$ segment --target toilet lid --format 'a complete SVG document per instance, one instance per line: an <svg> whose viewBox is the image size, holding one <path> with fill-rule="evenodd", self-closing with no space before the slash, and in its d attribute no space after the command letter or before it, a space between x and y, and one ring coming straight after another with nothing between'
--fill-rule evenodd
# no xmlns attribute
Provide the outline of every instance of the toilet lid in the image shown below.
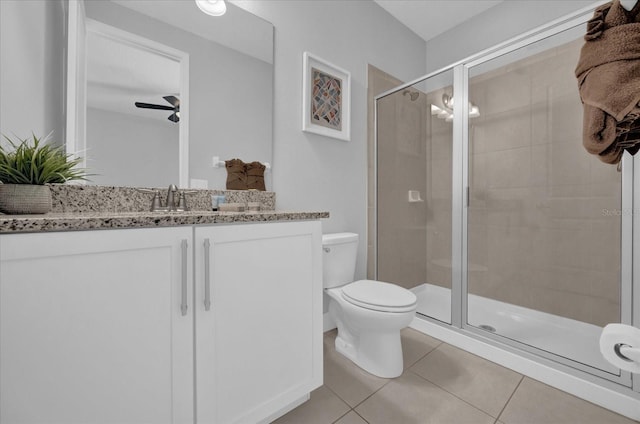
<svg viewBox="0 0 640 424"><path fill-rule="evenodd" d="M417 299L414 293L406 289L396 285L377 281L367 280L360 280L346 285L342 289L343 298L349 302L358 306L379 311L396 312L406 312L415 309Z"/></svg>

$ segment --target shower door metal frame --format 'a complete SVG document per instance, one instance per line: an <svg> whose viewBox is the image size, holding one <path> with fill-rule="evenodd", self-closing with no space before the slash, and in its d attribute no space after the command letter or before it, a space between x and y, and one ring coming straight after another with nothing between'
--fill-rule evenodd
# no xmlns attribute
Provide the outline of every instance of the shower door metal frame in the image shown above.
<svg viewBox="0 0 640 424"><path fill-rule="evenodd" d="M376 279L378 275L378 192L378 139L377 135L378 115L377 104L378 100L445 72L453 70L454 75L453 82L454 107L452 159L452 245L451 318L451 325L421 314L420 318L441 326L455 328L461 333L586 380L615 389L619 384L640 392L640 379L632 379L631 373L622 371L619 376L563 357L496 334L490 333L467 324L468 290L468 230L467 226L468 210L469 171L468 84L469 70L477 65L584 24L591 18L597 3L512 39L375 96L374 101L374 204L375 234L374 253L375 263L374 270ZM640 171L640 154L634 160L626 153L622 163L622 210L634 212L621 215L621 256L620 293L621 323L640 327L640 272L633 273L633 260L640 264L640 172L634 173L634 161Z"/></svg>

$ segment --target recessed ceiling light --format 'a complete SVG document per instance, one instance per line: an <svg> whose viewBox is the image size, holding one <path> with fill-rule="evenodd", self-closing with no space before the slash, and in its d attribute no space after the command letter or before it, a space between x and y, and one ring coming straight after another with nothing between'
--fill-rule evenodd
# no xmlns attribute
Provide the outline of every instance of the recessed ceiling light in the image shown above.
<svg viewBox="0 0 640 424"><path fill-rule="evenodd" d="M214 16L221 16L225 14L226 10L226 5L224 0L195 0L198 7L201 11L209 15Z"/></svg>

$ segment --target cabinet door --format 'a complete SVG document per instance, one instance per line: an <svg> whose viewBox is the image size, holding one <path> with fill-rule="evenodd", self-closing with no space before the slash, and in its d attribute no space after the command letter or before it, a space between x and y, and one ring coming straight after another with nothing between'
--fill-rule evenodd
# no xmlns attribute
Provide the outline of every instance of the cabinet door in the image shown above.
<svg viewBox="0 0 640 424"><path fill-rule="evenodd" d="M190 247L192 228L166 228L4 235L0 236L0 423L193 423L193 321L191 276L192 262ZM187 300L189 308L185 316L180 308Z"/></svg>
<svg viewBox="0 0 640 424"><path fill-rule="evenodd" d="M322 384L322 321L321 239L320 222L292 222L205 227L197 227L195 233L196 275L195 283L197 390L197 422L201 424L257 423L277 417L284 409Z"/></svg>

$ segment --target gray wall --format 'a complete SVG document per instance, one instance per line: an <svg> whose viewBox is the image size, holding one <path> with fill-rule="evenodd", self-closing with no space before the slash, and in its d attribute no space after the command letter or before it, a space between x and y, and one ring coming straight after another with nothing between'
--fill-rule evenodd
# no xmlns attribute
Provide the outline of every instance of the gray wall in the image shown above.
<svg viewBox="0 0 640 424"><path fill-rule="evenodd" d="M367 175L367 67L369 63L404 80L412 79L425 73L425 42L372 1L331 1L247 0L234 3L273 23L275 27L274 145L273 176L278 208L304 210L328 210L332 217L323 221L323 232L351 231L360 234L360 239L356 278L366 278ZM302 59L305 50L351 72L351 124L352 128L351 141L346 142L301 131Z"/></svg>
<svg viewBox="0 0 640 424"><path fill-rule="evenodd" d="M64 100L63 83L65 32L65 1L61 0L40 1L22 0L0 0L0 133L9 136L30 137L32 132L39 136L44 136L53 131L52 140L60 144L64 136Z"/></svg>
<svg viewBox="0 0 640 424"><path fill-rule="evenodd" d="M507 0L496 6L428 41L426 49L427 61L427 72L433 71L463 59L549 22L586 7L595 5L594 1L574 0Z"/></svg>
<svg viewBox="0 0 640 424"><path fill-rule="evenodd" d="M171 121L142 117L94 108L87 108L87 167L95 174L89 178L91 183L105 185L148 187L165 187L178 181L178 126Z"/></svg>
<svg viewBox="0 0 640 424"><path fill-rule="evenodd" d="M190 178L209 180L209 189L225 189L226 173L224 168L211 168L211 156L219 156L222 160L238 157L247 162L255 160L268 163L272 158L272 117L271 113L272 95L273 67L267 63L148 17L113 3L104 1L87 1L86 5L87 17L161 43L185 52L189 53L190 76L190 113L189 129L190 147Z"/></svg>

